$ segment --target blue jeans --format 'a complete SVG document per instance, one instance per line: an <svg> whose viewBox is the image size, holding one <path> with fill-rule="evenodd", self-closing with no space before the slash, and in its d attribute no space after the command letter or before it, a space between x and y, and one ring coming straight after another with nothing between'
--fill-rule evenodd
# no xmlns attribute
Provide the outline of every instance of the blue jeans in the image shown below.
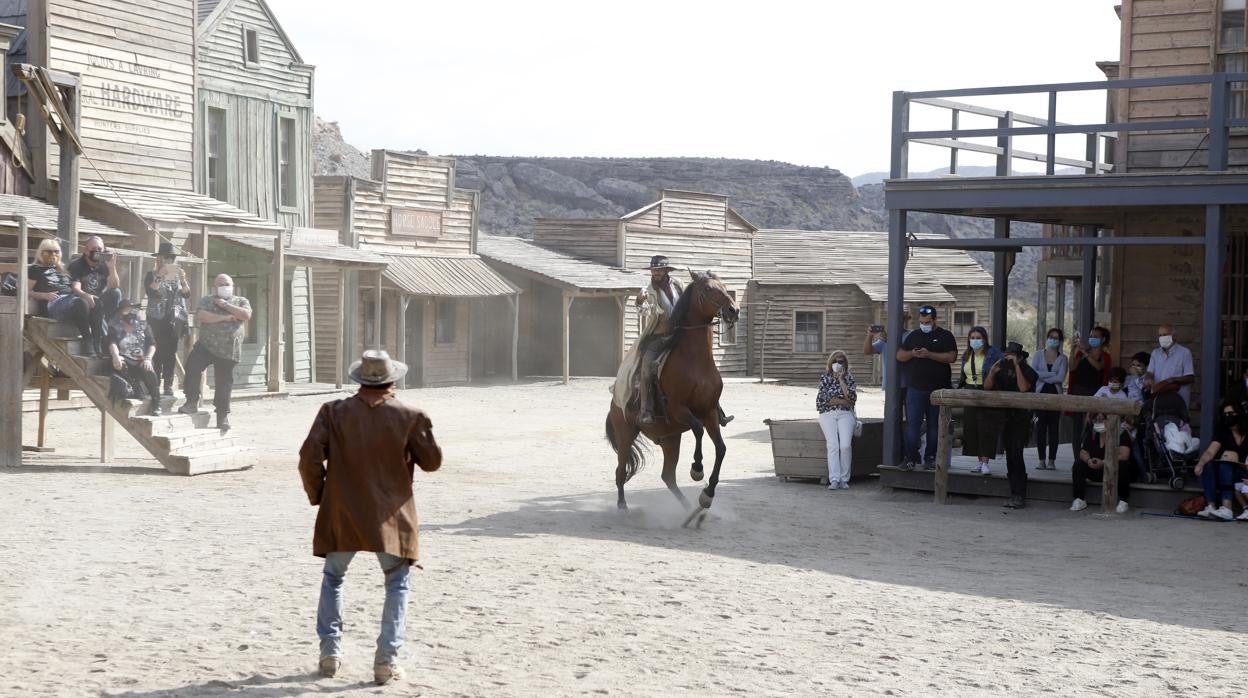
<svg viewBox="0 0 1248 698"><path fill-rule="evenodd" d="M930 391L909 387L906 392L905 457L915 462L919 462L919 447L923 421L926 419L926 441L922 463L935 462L939 432L939 407L930 403Z"/></svg>
<svg viewBox="0 0 1248 698"><path fill-rule="evenodd" d="M410 567L406 559L385 553L375 553L385 576L385 595L380 634L378 638L374 664L394 663L405 639L405 617L409 585ZM346 571L356 552L333 552L326 555L317 618L317 633L320 639L320 657L341 657L342 619L342 588Z"/></svg>
<svg viewBox="0 0 1248 698"><path fill-rule="evenodd" d="M1211 461L1205 465L1200 478L1207 503L1215 507L1220 506L1223 501L1233 501L1236 467L1231 463L1223 461Z"/></svg>

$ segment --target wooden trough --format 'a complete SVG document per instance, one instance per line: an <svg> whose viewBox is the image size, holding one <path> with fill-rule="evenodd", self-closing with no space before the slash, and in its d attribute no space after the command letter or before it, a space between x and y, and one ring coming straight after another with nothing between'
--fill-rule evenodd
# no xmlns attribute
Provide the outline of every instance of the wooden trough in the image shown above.
<svg viewBox="0 0 1248 698"><path fill-rule="evenodd" d="M764 420L770 430L775 474L786 479L805 479L818 480L821 484L828 485L828 479L826 442L817 419ZM883 430L883 420L876 418L863 419L863 434L853 440L851 479L876 473L878 464L882 462Z"/></svg>

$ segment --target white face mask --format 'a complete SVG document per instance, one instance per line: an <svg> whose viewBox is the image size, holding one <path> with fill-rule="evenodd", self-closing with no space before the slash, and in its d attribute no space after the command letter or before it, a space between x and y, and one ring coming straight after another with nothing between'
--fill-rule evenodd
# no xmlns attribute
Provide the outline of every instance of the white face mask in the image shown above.
<svg viewBox="0 0 1248 698"><path fill-rule="evenodd" d="M227 299L232 298L234 294L234 288L231 284L226 286L220 286L216 287L216 294L218 298Z"/></svg>
<svg viewBox="0 0 1248 698"><path fill-rule="evenodd" d="M1097 433L1102 433L1106 431L1106 424L1102 422L1098 422L1093 424L1093 431Z"/></svg>
<svg viewBox="0 0 1248 698"><path fill-rule="evenodd" d="M1169 349L1173 344L1173 335L1160 335L1159 338L1159 344L1161 348L1165 349Z"/></svg>
<svg viewBox="0 0 1248 698"><path fill-rule="evenodd" d="M1108 384L1108 386L1110 391L1115 393L1120 391L1122 387L1121 383L1112 382Z"/></svg>
<svg viewBox="0 0 1248 698"><path fill-rule="evenodd" d="M834 374L838 374L843 372L843 365L839 363L834 363L832 366L832 370Z"/></svg>

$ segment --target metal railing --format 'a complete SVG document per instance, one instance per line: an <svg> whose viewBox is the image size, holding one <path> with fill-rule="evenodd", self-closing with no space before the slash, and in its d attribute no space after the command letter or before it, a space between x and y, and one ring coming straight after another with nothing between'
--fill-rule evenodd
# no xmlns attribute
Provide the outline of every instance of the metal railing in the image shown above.
<svg viewBox="0 0 1248 698"><path fill-rule="evenodd" d="M1054 175L1057 166L1080 168L1087 174L1103 174L1115 171L1113 163L1099 158L1102 152L1109 153L1118 134L1132 132L1208 131L1208 171L1228 170L1230 129L1248 127L1248 119L1233 115L1231 109L1232 83L1248 83L1248 73L1218 73L1204 75L961 89L915 92L893 92L891 179L908 178L908 151L911 144L950 148L950 174L957 174L958 152L964 150L996 156L996 176L1010 176L1014 159L1045 163L1045 174ZM1210 86L1208 116L1159 120L1071 124L1056 121L1058 97L1061 93L1169 87L1182 85L1206 85ZM1047 94L1047 119L988 108L952 100L956 98ZM910 131L910 108L916 104L951 111L951 129ZM1086 140L1083 159L1057 156L1057 136L1082 133ZM959 127L962 113L998 119L998 127L965 129ZM1014 138L1044 136L1047 146L1042 154L1014 148ZM963 139L996 138L996 145L970 142Z"/></svg>

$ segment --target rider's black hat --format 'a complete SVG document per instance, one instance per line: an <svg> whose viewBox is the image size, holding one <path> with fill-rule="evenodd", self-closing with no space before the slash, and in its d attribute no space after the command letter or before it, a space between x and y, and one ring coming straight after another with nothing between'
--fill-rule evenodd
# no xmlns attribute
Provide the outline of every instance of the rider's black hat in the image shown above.
<svg viewBox="0 0 1248 698"><path fill-rule="evenodd" d="M676 267L671 266L668 257L661 255L656 255L651 258L649 268L650 270L661 269L671 270Z"/></svg>

